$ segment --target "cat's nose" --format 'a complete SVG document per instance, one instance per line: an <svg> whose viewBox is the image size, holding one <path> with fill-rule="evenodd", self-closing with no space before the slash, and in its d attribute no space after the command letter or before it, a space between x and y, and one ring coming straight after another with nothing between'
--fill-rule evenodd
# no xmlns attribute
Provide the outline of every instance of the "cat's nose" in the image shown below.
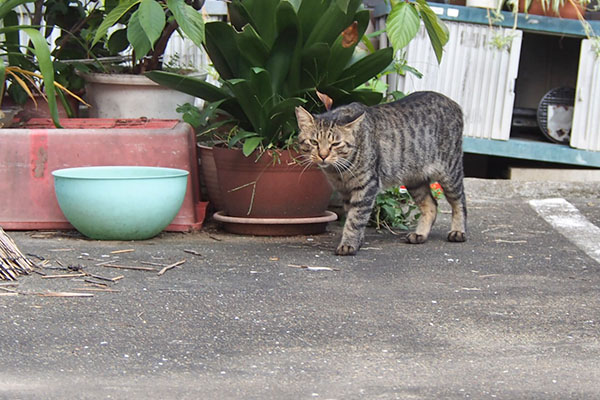
<svg viewBox="0 0 600 400"><path fill-rule="evenodd" d="M321 151L319 151L319 156L323 161L329 156L329 152Z"/></svg>

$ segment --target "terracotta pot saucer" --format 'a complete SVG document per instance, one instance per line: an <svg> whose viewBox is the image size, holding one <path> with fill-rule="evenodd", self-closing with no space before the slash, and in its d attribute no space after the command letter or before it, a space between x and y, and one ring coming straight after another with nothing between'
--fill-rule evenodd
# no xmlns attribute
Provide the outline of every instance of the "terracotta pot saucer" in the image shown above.
<svg viewBox="0 0 600 400"><path fill-rule="evenodd" d="M322 233L325 231L327 223L337 219L337 215L330 211L325 211L324 215L317 217L295 218L263 218L241 217L233 217L225 215L223 211L219 211L212 215L214 219L222 223L225 230L231 233L246 235L267 236L282 236L305 235L310 235Z"/></svg>

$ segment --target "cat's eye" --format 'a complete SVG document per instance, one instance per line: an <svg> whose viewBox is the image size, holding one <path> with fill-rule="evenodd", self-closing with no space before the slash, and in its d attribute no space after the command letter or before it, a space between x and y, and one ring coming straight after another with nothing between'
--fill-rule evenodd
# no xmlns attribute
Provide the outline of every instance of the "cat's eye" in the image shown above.
<svg viewBox="0 0 600 400"><path fill-rule="evenodd" d="M318 141L314 140L315 139L310 139L310 144L314 146L318 146Z"/></svg>
<svg viewBox="0 0 600 400"><path fill-rule="evenodd" d="M333 147L338 147L342 145L342 142L340 141L336 141L338 142L334 142L330 145Z"/></svg>

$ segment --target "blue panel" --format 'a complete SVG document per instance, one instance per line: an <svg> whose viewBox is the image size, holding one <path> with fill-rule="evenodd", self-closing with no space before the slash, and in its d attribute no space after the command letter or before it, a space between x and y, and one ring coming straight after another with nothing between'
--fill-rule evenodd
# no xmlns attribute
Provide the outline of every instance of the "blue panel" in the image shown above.
<svg viewBox="0 0 600 400"><path fill-rule="evenodd" d="M583 150L574 149L564 145L520 139L511 139L507 141L464 137L463 140L463 149L465 153L470 153L540 161L600 168L600 152L596 152Z"/></svg>

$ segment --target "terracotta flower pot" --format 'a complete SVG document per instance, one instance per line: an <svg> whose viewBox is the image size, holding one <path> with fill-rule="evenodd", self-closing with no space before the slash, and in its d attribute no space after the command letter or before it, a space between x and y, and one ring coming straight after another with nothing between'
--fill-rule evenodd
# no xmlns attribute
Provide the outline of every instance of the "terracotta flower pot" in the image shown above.
<svg viewBox="0 0 600 400"><path fill-rule="evenodd" d="M207 193L209 202L215 211L224 210L223 201L221 197L216 166L213 154L213 147L198 144L199 157L200 159L201 181L205 188Z"/></svg>
<svg viewBox="0 0 600 400"><path fill-rule="evenodd" d="M257 162L254 154L247 158L238 150L214 147L213 151L225 213L232 217L269 218L298 218L319 217L324 215L330 199L332 189L323 173L316 167L306 168L300 165L295 161L299 155L288 150L279 152L276 161L270 154L264 153Z"/></svg>

